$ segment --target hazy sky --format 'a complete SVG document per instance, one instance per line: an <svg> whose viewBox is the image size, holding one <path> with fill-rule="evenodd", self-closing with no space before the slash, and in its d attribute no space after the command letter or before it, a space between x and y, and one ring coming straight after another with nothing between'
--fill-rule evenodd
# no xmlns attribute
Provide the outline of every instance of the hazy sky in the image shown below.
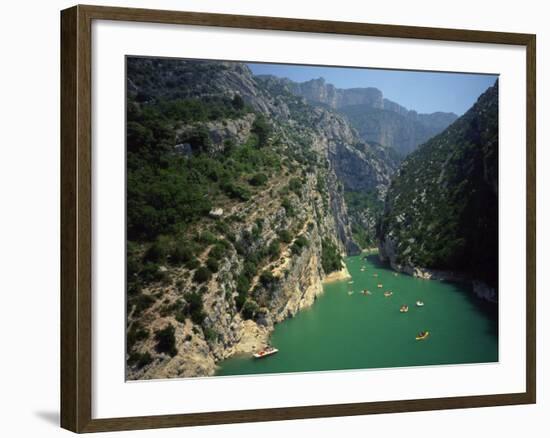
<svg viewBox="0 0 550 438"><path fill-rule="evenodd" d="M319 67L273 64L256 64L248 64L254 74L270 74L281 77L286 77L297 82L301 82L321 77L338 88L373 87L380 89L385 97L409 109L413 109L421 113L429 113L437 111L452 112L461 115L470 108L480 95L490 86L494 84L498 76L492 75L454 73L445 73L357 68Z"/></svg>

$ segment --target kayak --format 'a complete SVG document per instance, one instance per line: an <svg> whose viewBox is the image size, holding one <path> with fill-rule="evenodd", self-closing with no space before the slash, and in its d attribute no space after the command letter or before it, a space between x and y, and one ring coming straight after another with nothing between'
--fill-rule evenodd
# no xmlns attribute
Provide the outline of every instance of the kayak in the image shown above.
<svg viewBox="0 0 550 438"><path fill-rule="evenodd" d="M429 337L429 332L427 331L425 332L417 335L416 338L417 341L424 340Z"/></svg>

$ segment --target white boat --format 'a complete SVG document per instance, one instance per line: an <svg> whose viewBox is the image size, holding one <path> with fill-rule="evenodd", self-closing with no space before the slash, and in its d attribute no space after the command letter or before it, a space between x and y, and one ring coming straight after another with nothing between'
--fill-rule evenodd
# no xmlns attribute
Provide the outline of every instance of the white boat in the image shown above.
<svg viewBox="0 0 550 438"><path fill-rule="evenodd" d="M416 302L416 306L418 307L422 307L424 306L424 302L419 300L417 301Z"/></svg>
<svg viewBox="0 0 550 438"><path fill-rule="evenodd" d="M279 351L277 348L271 347L267 347L267 348L263 350L253 354L253 357L257 359L266 357L274 354L278 352Z"/></svg>

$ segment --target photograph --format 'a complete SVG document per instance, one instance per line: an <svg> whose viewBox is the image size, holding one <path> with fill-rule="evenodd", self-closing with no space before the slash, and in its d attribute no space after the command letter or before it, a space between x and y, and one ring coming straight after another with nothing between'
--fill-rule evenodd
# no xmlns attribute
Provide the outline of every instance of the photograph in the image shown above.
<svg viewBox="0 0 550 438"><path fill-rule="evenodd" d="M126 55L125 64L126 102L125 114L126 234L126 339L125 375L127 381L313 372L331 372L389 368L494 363L499 359L499 75L486 73L381 69L364 67L261 63L237 60L208 60Z"/></svg>

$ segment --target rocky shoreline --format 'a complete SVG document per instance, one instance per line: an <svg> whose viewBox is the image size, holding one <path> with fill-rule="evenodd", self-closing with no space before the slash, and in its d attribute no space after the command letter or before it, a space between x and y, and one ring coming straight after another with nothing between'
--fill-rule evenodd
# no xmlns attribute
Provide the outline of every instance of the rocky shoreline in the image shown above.
<svg viewBox="0 0 550 438"><path fill-rule="evenodd" d="M409 264L400 264L396 262L395 240L390 237L380 243L378 250L379 258L381 262L389 264L393 270L410 275L414 277L428 280L451 281L449 282L465 283L471 285L472 291L477 297L493 304L498 303L498 291L481 280L475 279L466 273L454 271L430 269L416 266Z"/></svg>
<svg viewBox="0 0 550 438"><path fill-rule="evenodd" d="M249 320L245 320L242 325L241 338L239 342L227 351L227 355L224 359L241 354L251 354L267 345L275 327L274 323L264 325L254 321ZM278 318L276 318L276 322L281 322L293 316L298 312L313 305L316 299L323 291L322 284L348 279L352 277L343 263L342 269L331 273L325 276L320 283L317 281L312 281L301 296L296 305L292 309L287 307L287 312L280 313ZM218 367L217 363L210 375L213 375Z"/></svg>

